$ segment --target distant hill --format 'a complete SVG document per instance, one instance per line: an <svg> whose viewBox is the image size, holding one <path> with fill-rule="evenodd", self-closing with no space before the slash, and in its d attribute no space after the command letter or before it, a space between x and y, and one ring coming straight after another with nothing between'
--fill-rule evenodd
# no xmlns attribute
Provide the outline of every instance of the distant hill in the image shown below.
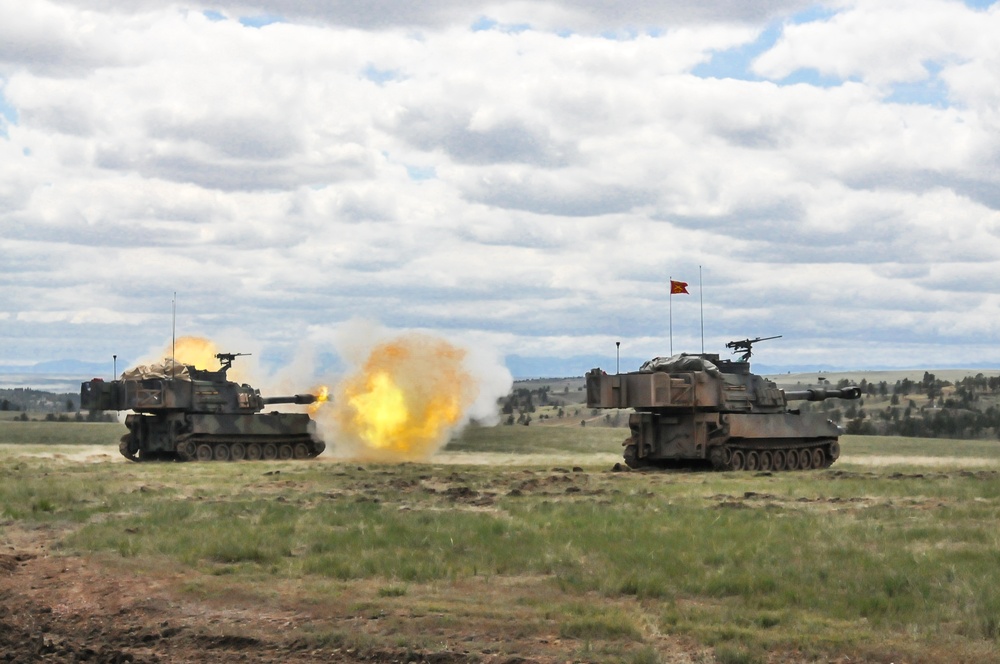
<svg viewBox="0 0 1000 664"><path fill-rule="evenodd" d="M35 363L31 365L8 366L0 365L0 374L16 375L39 374L79 375L89 377L105 375L110 376L114 369L113 362L89 362L72 359L61 359ZM119 371L129 366L127 360L119 359L117 364Z"/></svg>
<svg viewBox="0 0 1000 664"><path fill-rule="evenodd" d="M832 372L818 371L795 373L783 373L761 374L772 380L781 386L801 384L805 385L816 384L820 375L828 382L835 385L841 380L845 379L852 383L859 383L863 380L876 384L884 381L890 386L901 380L906 379L916 382L922 381L925 372L933 375L939 380L955 383L967 377L975 377L978 373L988 377L1000 375L1000 368L985 368L951 369L897 369L875 370L841 371Z"/></svg>
<svg viewBox="0 0 1000 664"><path fill-rule="evenodd" d="M52 412L76 412L79 408L79 395L74 393L58 392L28 388L8 388L0 387L0 412L6 413L11 411Z"/></svg>

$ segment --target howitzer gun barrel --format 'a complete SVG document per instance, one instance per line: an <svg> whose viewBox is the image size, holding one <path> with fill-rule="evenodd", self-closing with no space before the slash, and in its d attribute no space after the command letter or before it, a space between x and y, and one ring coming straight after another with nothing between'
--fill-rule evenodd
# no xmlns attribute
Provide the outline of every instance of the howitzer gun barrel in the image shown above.
<svg viewBox="0 0 1000 664"><path fill-rule="evenodd" d="M289 396L267 397L262 399L263 404L267 405L276 404L296 404L305 405L314 403L317 399L316 395L308 394L299 394L297 395Z"/></svg>
<svg viewBox="0 0 1000 664"><path fill-rule="evenodd" d="M785 391L784 393L786 400L791 401L799 400L812 401L820 401L832 398L851 399L858 399L861 395L861 390L857 385L840 389L830 389L818 388L796 391Z"/></svg>

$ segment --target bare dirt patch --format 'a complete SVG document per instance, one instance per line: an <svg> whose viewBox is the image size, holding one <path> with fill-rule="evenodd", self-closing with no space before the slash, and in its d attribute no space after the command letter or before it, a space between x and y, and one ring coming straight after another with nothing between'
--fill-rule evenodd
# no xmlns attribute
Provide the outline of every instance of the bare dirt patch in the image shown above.
<svg viewBox="0 0 1000 664"><path fill-rule="evenodd" d="M126 462L127 460L118 453L117 449L107 445L59 445L50 450L40 445L0 445L0 452L11 457L17 457L64 460L80 463L111 463Z"/></svg>
<svg viewBox="0 0 1000 664"><path fill-rule="evenodd" d="M0 648L9 662L61 661L126 662L177 662L248 661L248 652L258 662L329 661L335 652L307 651L281 625L292 624L297 616L272 610L258 612L251 607L229 606L221 609L177 596L172 589L177 579L135 574L126 569L114 568L99 560L45 553L52 543L50 532L19 532L19 541L41 553L5 553L0 558ZM354 661L347 653L335 653L343 661Z"/></svg>

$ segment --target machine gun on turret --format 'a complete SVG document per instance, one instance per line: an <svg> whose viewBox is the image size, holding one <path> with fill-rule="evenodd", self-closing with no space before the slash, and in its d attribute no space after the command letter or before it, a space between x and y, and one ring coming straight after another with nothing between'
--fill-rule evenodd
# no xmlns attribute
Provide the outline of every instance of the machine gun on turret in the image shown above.
<svg viewBox="0 0 1000 664"><path fill-rule="evenodd" d="M214 356L219 360L221 367L221 371L225 374L231 366L235 358L241 356L249 356L249 353L219 353Z"/></svg>
<svg viewBox="0 0 1000 664"><path fill-rule="evenodd" d="M767 337L758 337L754 339L748 339L728 342L725 347L732 349L734 354L743 352L743 356L738 361L747 363L752 355L752 345L761 341L781 338L782 335Z"/></svg>

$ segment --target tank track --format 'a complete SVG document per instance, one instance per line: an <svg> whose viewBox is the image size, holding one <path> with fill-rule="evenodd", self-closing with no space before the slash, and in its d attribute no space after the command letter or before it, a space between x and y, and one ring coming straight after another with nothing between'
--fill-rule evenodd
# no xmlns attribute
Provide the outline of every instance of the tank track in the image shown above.
<svg viewBox="0 0 1000 664"><path fill-rule="evenodd" d="M768 471L772 472L821 469L830 467L839 457L840 449L838 441L831 439L808 441L792 444L785 440L763 441L759 440L743 442L733 441L713 449L709 457L714 470L726 471Z"/></svg>
<svg viewBox="0 0 1000 664"><path fill-rule="evenodd" d="M206 461L230 461L283 460L315 458L325 450L325 444L306 435L278 436L260 437L250 440L245 436L186 435L178 438L174 454L150 456L133 452L132 435L128 434L122 437L120 444L120 452L126 458L134 462L153 460Z"/></svg>
<svg viewBox="0 0 1000 664"><path fill-rule="evenodd" d="M277 436L249 440L244 436L191 435L180 438L176 444L177 456L181 461L231 461L282 460L315 458L325 450L325 444L315 441L307 435Z"/></svg>
<svg viewBox="0 0 1000 664"><path fill-rule="evenodd" d="M839 442L835 439L811 440L791 443L788 439L767 440L757 440L749 441L734 440L711 448L708 462L715 471L761 471L774 472L829 468L840 456ZM634 469L667 466L656 461L651 462L637 457L635 445L627 438L623 455L626 465Z"/></svg>

